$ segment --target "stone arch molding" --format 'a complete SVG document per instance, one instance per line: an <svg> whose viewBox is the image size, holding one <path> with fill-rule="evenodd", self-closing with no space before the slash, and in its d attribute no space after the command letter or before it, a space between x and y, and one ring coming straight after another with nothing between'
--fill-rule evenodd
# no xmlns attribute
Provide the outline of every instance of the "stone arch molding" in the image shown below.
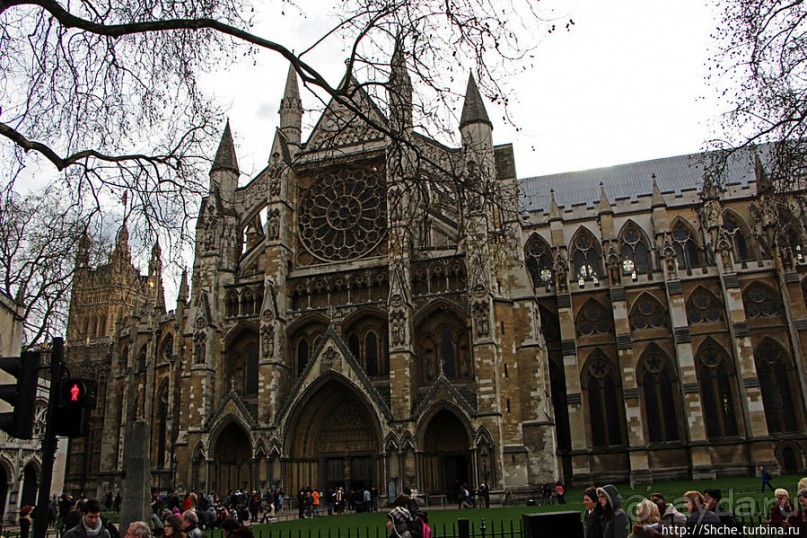
<svg viewBox="0 0 807 538"><path fill-rule="evenodd" d="M7 483L9 486L15 482L17 476L19 476L19 472L16 470L14 462L8 458L4 453L0 457L0 466L5 470L7 479Z"/></svg>
<svg viewBox="0 0 807 538"><path fill-rule="evenodd" d="M204 461L208 460L208 449L200 439L191 453L192 457L191 456L192 461Z"/></svg>
<svg viewBox="0 0 807 538"><path fill-rule="evenodd" d="M424 412L415 414L419 417L416 423L415 431L418 432L418 439L419 446L423 446L424 442L424 438L431 422L441 411L447 411L456 416L462 425L468 437L468 447L469 449L474 441L473 434L474 430L472 417L467 408L457 402L456 397L463 398L454 390L455 394L454 397L448 397L448 394L442 391L432 391L435 397L428 406L421 406ZM449 388L454 388L449 384L447 384Z"/></svg>
<svg viewBox="0 0 807 538"><path fill-rule="evenodd" d="M220 435L225 428L233 422L243 429L250 443L250 452L254 457L256 445L256 440L251 427L247 421L238 413L227 413L221 415L212 425L210 429L210 433L208 437L207 449L206 453L209 455L214 453Z"/></svg>
<svg viewBox="0 0 807 538"><path fill-rule="evenodd" d="M346 344L331 325L327 330L299 378L290 392L292 397L286 401L277 414L275 425L278 426L291 423L320 388L334 381L343 384L348 390L352 390L367 406L375 422L381 429L380 443L385 438L388 432L386 425L392 417L391 412L381 395L372 383L361 366L351 354ZM284 447L288 446L288 428L280 428L281 433L280 445Z"/></svg>

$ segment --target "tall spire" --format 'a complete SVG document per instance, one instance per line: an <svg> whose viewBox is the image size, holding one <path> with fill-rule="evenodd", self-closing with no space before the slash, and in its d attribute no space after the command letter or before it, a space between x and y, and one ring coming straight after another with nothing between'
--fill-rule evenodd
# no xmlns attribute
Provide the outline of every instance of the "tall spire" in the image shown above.
<svg viewBox="0 0 807 538"><path fill-rule="evenodd" d="M390 64L390 78L388 86L388 91L390 111L390 116L394 131L402 131L412 126L412 84L407 68L404 53L404 40L400 29L396 36L394 49Z"/></svg>
<svg viewBox="0 0 807 538"><path fill-rule="evenodd" d="M89 265L89 253L91 245L89 236L86 229L82 233L79 239L78 245L78 249L76 257L76 267L85 267Z"/></svg>
<svg viewBox="0 0 807 538"><path fill-rule="evenodd" d="M479 122L486 123L492 128L492 124L489 118L481 95L476 82L472 73L469 77L467 88L460 121L460 130L467 124Z"/></svg>
<svg viewBox="0 0 807 538"><path fill-rule="evenodd" d="M183 267L183 270L180 282L177 299L177 305L186 305L189 295L189 290L187 269Z"/></svg>
<svg viewBox="0 0 807 538"><path fill-rule="evenodd" d="M211 174L218 170L229 170L238 174L239 170L230 126L228 118L211 170Z"/></svg>
<svg viewBox="0 0 807 538"><path fill-rule="evenodd" d="M121 227L117 234L113 255L123 259L130 260L131 258L129 244L129 235L127 222L127 218L124 217Z"/></svg>
<svg viewBox="0 0 807 538"><path fill-rule="evenodd" d="M299 91L297 74L294 65L290 64L288 72L283 96L281 100L279 111L280 117L280 129L289 144L300 145L301 141L302 105Z"/></svg>
<svg viewBox="0 0 807 538"><path fill-rule="evenodd" d="M151 257L149 265L149 275L153 276L161 273L162 266L161 257L161 248L159 242L159 238L157 238L153 246L151 253Z"/></svg>

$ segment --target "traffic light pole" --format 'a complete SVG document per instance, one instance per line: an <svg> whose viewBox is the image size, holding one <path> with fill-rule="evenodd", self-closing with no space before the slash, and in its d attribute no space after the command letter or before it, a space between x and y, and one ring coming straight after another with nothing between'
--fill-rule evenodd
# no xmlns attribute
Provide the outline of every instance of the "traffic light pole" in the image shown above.
<svg viewBox="0 0 807 538"><path fill-rule="evenodd" d="M52 347L50 377L50 389L44 437L42 441L42 463L38 502L34 515L33 538L46 538L48 526L48 517L51 489L51 485L57 441L54 429L54 425L59 398L63 368L64 346L63 338L58 337L53 339Z"/></svg>

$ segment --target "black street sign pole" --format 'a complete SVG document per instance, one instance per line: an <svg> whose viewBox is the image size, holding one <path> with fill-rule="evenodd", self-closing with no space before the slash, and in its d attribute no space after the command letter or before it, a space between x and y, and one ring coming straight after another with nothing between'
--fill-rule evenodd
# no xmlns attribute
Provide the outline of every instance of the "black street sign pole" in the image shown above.
<svg viewBox="0 0 807 538"><path fill-rule="evenodd" d="M44 437L42 441L42 463L38 502L34 515L33 538L46 538L48 527L48 517L53 469L57 442L54 427L62 377L64 346L63 338L58 337L53 339L51 359L50 391Z"/></svg>

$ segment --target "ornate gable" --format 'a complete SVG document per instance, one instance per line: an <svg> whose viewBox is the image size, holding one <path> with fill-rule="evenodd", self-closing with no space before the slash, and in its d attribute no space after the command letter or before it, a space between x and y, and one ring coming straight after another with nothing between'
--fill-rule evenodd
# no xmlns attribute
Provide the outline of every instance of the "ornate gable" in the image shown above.
<svg viewBox="0 0 807 538"><path fill-rule="evenodd" d="M346 105L334 99L330 101L311 134L305 146L305 152L331 151L335 148L356 145L376 141L383 141L383 134L369 126L364 118L368 118L379 125L386 125L387 119L356 79L351 77L346 93L352 96L351 103L357 105L358 110L352 110ZM345 86L343 81L340 87Z"/></svg>
<svg viewBox="0 0 807 538"><path fill-rule="evenodd" d="M257 427L257 423L236 391L231 390L219 408L206 419L205 424L205 428L209 430L214 430L213 426L216 426L224 420L226 420L230 417L234 417L242 424L246 425L251 429Z"/></svg>
<svg viewBox="0 0 807 538"><path fill-rule="evenodd" d="M324 335L322 341L291 391L291 398L284 403L277 416L277 424L284 424L296 403L304 399L305 394L323 375L336 375L341 377L348 383L357 387L358 391L366 396L377 415L392 419L391 411L383 398L333 327L331 325Z"/></svg>
<svg viewBox="0 0 807 538"><path fill-rule="evenodd" d="M448 378L441 374L423 397L413 404L413 408L412 417L420 417L431 406L448 402L460 409L469 417L474 416L476 411L471 403L457 388Z"/></svg>

